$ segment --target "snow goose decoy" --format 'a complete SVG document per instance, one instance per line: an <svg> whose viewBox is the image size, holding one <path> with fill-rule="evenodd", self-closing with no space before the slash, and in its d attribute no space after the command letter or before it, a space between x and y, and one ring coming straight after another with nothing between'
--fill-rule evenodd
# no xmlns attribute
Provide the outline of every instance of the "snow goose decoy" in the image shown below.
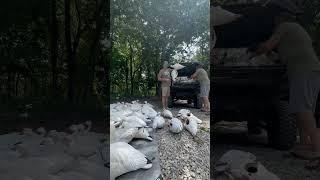
<svg viewBox="0 0 320 180"><path fill-rule="evenodd" d="M142 113L146 116L147 116L147 118L153 119L157 116L157 112L151 107L147 105L143 105L142 109L141 110Z"/></svg>
<svg viewBox="0 0 320 180"><path fill-rule="evenodd" d="M162 115L165 119L166 118L172 119L173 117L172 112L168 111L170 110L165 109L162 113Z"/></svg>
<svg viewBox="0 0 320 180"><path fill-rule="evenodd" d="M159 113L158 112L158 117L157 115L153 121L153 124L152 125L153 129L160 129L164 127L165 123L165 121L163 117L159 115L161 114Z"/></svg>
<svg viewBox="0 0 320 180"><path fill-rule="evenodd" d="M150 136L149 131L145 128L138 128L138 131L134 137L134 138L141 139L145 139L150 141L154 141L153 140L152 136Z"/></svg>
<svg viewBox="0 0 320 180"><path fill-rule="evenodd" d="M191 113L190 110L185 109L181 109L181 111L180 109L177 115L178 117L183 116L185 116L189 113Z"/></svg>
<svg viewBox="0 0 320 180"><path fill-rule="evenodd" d="M186 122L185 126L187 131L189 131L193 137L196 136L198 129L198 125L196 121L194 119L190 118L186 118L185 122Z"/></svg>
<svg viewBox="0 0 320 180"><path fill-rule="evenodd" d="M183 126L182 122L178 119L177 118L173 118L173 120L172 118L169 124L169 130L174 133L179 133L183 130Z"/></svg>
<svg viewBox="0 0 320 180"><path fill-rule="evenodd" d="M130 128L145 127L147 126L146 122L136 116L130 116L125 118L124 119L124 120L122 124L120 125L124 128Z"/></svg>
<svg viewBox="0 0 320 180"><path fill-rule="evenodd" d="M140 112L133 112L133 113L129 115L131 116L136 116L141 119L147 123L151 122L151 120L150 119L146 119L148 118Z"/></svg>
<svg viewBox="0 0 320 180"><path fill-rule="evenodd" d="M115 128L115 127L111 125L110 128L110 143L120 142L124 142L128 143L131 142L138 132L138 128L127 128L129 129L123 128Z"/></svg>
<svg viewBox="0 0 320 180"><path fill-rule="evenodd" d="M140 169L149 169L153 166L151 161L147 159L145 155L128 144L123 142L116 142L118 143L114 143L110 144L110 178L111 180L115 180L115 178L123 174Z"/></svg>
<svg viewBox="0 0 320 180"><path fill-rule="evenodd" d="M194 115L191 113L186 113L188 114L182 115L182 118L186 118L195 120L198 124L201 124L202 122L202 120L198 118Z"/></svg>

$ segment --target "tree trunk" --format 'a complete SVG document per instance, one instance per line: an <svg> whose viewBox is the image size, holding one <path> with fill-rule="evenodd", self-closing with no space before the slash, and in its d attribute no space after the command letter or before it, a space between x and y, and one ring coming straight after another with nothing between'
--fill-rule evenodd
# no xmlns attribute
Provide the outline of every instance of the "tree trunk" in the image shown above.
<svg viewBox="0 0 320 180"><path fill-rule="evenodd" d="M101 36L102 30L103 25L104 25L102 13L104 9L103 9L105 1L103 0L102 1L98 0L96 2L96 11L95 15L96 23L96 27L94 32L94 36L90 49L90 59L88 85L89 91L92 95L94 93L93 90L93 86L95 74L95 68L97 59L98 49L100 41L99 41Z"/></svg>
<svg viewBox="0 0 320 180"><path fill-rule="evenodd" d="M18 96L19 88L19 83L20 75L18 72L17 75L15 82L15 96L17 97Z"/></svg>
<svg viewBox="0 0 320 180"><path fill-rule="evenodd" d="M111 56L112 42L111 43L111 47L107 48L106 53L105 74L106 72L106 84L107 90L106 88L107 100L108 105L110 101L110 75L108 67L110 67ZM103 19L106 19L106 26L105 24L106 32L104 33L108 34L106 36L107 40L111 41L110 34L110 0L106 0L105 8L103 8L103 11L105 14L106 15L102 17L108 17ZM109 108L107 112L107 116L108 118L110 114L109 112Z"/></svg>
<svg viewBox="0 0 320 180"><path fill-rule="evenodd" d="M130 44L130 78L131 90L130 92L131 96L133 95L134 87L134 83L133 70L133 66L134 54L132 46Z"/></svg>
<svg viewBox="0 0 320 180"><path fill-rule="evenodd" d="M71 26L70 7L70 0L64 0L65 6L65 29L65 38L66 48L68 67L68 99L70 103L73 103L74 97L75 71L75 62L74 55L72 50L71 39Z"/></svg>
<svg viewBox="0 0 320 180"><path fill-rule="evenodd" d="M56 0L50 0L50 6L49 25L49 30L50 36L49 34L50 50L50 57L52 76L52 96L55 97L57 96L57 68L58 48L58 29L57 25L56 6Z"/></svg>
<svg viewBox="0 0 320 180"><path fill-rule="evenodd" d="M129 75L128 60L126 57L126 61L125 66L126 64L125 70L126 74L125 75L126 91L126 95L127 95L129 91L129 87L128 83Z"/></svg>
<svg viewBox="0 0 320 180"><path fill-rule="evenodd" d="M10 100L11 98L11 74L12 73L8 72L7 87L7 99Z"/></svg>

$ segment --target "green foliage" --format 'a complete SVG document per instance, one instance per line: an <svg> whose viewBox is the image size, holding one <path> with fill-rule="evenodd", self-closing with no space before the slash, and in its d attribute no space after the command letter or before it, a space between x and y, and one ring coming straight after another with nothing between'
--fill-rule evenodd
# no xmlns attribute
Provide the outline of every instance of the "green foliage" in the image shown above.
<svg viewBox="0 0 320 180"><path fill-rule="evenodd" d="M57 63L56 67L57 79L57 89L52 89L52 63L50 59L50 22L51 14L49 13L52 7L50 5L51 1L34 0L24 1L12 0L1 3L0 18L2 22L0 26L0 67L1 71L0 76L0 99L2 104L8 104L9 102L26 103L32 103L34 99L40 98L47 102L54 104L57 102L61 104L67 101L68 81L68 71L66 51L64 17L64 0L55 0L57 5L55 10L57 21L58 39L54 39L57 43ZM72 38L72 49L75 55L76 65L75 102L74 106L89 104L95 104L100 105L106 103L106 65L108 48L102 43L107 37L107 29L109 29L104 22L108 17L105 16L107 2L103 4L101 0L70 0L71 4L70 15L71 13L71 26L70 31ZM103 15L101 23L97 19L98 15ZM105 29L96 30L100 24ZM52 91L57 91L54 97ZM78 45L74 42L80 41Z"/></svg>
<svg viewBox="0 0 320 180"><path fill-rule="evenodd" d="M113 98L119 97L138 96L147 96L154 95L158 83L156 78L157 74L161 67L162 61L166 60L172 63L183 60L187 60L185 56L177 60L175 55L180 53L184 54L186 50L183 45L185 44L199 47L197 52L190 52L200 61L209 61L209 50L208 46L209 40L209 1L205 0L185 0L175 1L167 0L159 1L155 0L121 1L113 0L111 3L111 10L112 22L111 31L113 43L112 63L110 71L112 76L111 89Z"/></svg>

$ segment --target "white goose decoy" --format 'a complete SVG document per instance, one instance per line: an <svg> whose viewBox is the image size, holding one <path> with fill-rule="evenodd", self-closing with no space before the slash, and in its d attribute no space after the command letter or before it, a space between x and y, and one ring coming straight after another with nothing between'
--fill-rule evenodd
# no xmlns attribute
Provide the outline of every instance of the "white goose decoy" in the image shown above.
<svg viewBox="0 0 320 180"><path fill-rule="evenodd" d="M32 129L29 129L27 128L23 130L23 134L25 135L22 141L22 142L16 144L13 148L14 149L20 153L23 157L33 156L39 154L41 150L40 147L40 145L44 138L44 134L38 134L33 132Z"/></svg>
<svg viewBox="0 0 320 180"><path fill-rule="evenodd" d="M193 135L191 136L196 136L198 129L198 124L195 120L191 118L187 118L186 120L186 124L185 126L187 130L188 131Z"/></svg>
<svg viewBox="0 0 320 180"><path fill-rule="evenodd" d="M142 107L142 105L134 101L133 101L131 105L130 103L130 109L135 112L140 111Z"/></svg>
<svg viewBox="0 0 320 180"><path fill-rule="evenodd" d="M136 116L130 116L125 118L124 119L124 120L122 124L120 125L124 128L132 128L141 127L145 127L147 126L146 122L142 120Z"/></svg>
<svg viewBox="0 0 320 180"><path fill-rule="evenodd" d="M0 135L0 150L8 150L12 147L17 143L22 141L24 137L24 135L22 135L16 132L12 133Z"/></svg>
<svg viewBox="0 0 320 180"><path fill-rule="evenodd" d="M181 109L181 111L180 109L177 116L179 117L182 116L185 116L189 113L191 113L190 110L185 109Z"/></svg>
<svg viewBox="0 0 320 180"><path fill-rule="evenodd" d="M132 141L135 137L138 132L138 128L115 128L114 126L110 126L110 143L119 142L124 142L128 143Z"/></svg>
<svg viewBox="0 0 320 180"><path fill-rule="evenodd" d="M134 137L134 138L141 139L145 139L151 141L153 141L153 139L150 135L148 130L145 128L138 128L138 131Z"/></svg>
<svg viewBox="0 0 320 180"><path fill-rule="evenodd" d="M114 143L110 144L110 180L115 180L115 178L123 174L140 169L149 169L152 167L152 163L147 159L145 155L128 144L123 142L116 142L118 143Z"/></svg>
<svg viewBox="0 0 320 180"><path fill-rule="evenodd" d="M67 133L63 132L59 132L55 130L50 130L47 135L47 137L51 138L54 142L55 143L62 142L67 135Z"/></svg>
<svg viewBox="0 0 320 180"><path fill-rule="evenodd" d="M163 117L172 119L173 117L172 112L168 111L170 110L165 109L162 113L162 115Z"/></svg>
<svg viewBox="0 0 320 180"><path fill-rule="evenodd" d="M65 139L67 142L67 146L65 152L69 155L76 157L82 156L87 157L94 155L96 153L97 143L98 141L99 143L99 139L95 138L93 138L90 136L84 135L80 135L79 132L79 126L81 129L81 126L73 125L69 128L74 132L72 134L67 136Z"/></svg>
<svg viewBox="0 0 320 180"><path fill-rule="evenodd" d="M142 113L146 116L147 116L147 118L153 119L157 116L157 112L151 107L147 105L143 105L142 109L141 110Z"/></svg>
<svg viewBox="0 0 320 180"><path fill-rule="evenodd" d="M1 162L0 167L0 171L3 172L11 172L13 171L31 178L34 179L40 179L48 175L48 171L54 164L48 159L44 157L28 157L26 158L22 158L15 161L6 162L6 163Z"/></svg>
<svg viewBox="0 0 320 180"><path fill-rule="evenodd" d="M147 106L149 106L151 108L155 107L154 106L146 101L144 101L144 105Z"/></svg>
<svg viewBox="0 0 320 180"><path fill-rule="evenodd" d="M148 118L140 112L133 112L133 113L129 115L131 116L135 116L141 119L147 123L151 122L151 120L150 119L146 119Z"/></svg>
<svg viewBox="0 0 320 180"><path fill-rule="evenodd" d="M94 179L95 180L100 180L107 179L106 168L94 162L91 162L87 160L82 160L78 163L80 164L75 165L71 170L71 171L76 172L78 172Z"/></svg>
<svg viewBox="0 0 320 180"><path fill-rule="evenodd" d="M183 115L184 119L186 117L189 119L193 119L194 120L199 124L203 123L202 122L202 120L201 120L195 116L191 113L189 113L186 115L187 116Z"/></svg>
<svg viewBox="0 0 320 180"><path fill-rule="evenodd" d="M19 159L21 154L19 152L15 151L13 151L8 149L6 150L0 150L0 160L3 160L14 161L18 159Z"/></svg>
<svg viewBox="0 0 320 180"><path fill-rule="evenodd" d="M95 180L94 178L87 175L83 173L71 171L69 172L65 172L58 175L60 176L56 175L54 176L52 175L49 180Z"/></svg>
<svg viewBox="0 0 320 180"><path fill-rule="evenodd" d="M153 121L153 124L152 125L153 129L158 129L156 128L160 129L164 127L165 123L165 121L163 117L159 115L161 114L159 113L158 112L158 117L157 115Z"/></svg>
<svg viewBox="0 0 320 180"><path fill-rule="evenodd" d="M36 131L40 136L44 137L47 133L46 129L43 127L39 127L41 128L36 129Z"/></svg>
<svg viewBox="0 0 320 180"><path fill-rule="evenodd" d="M176 118L172 118L174 119L171 119L169 126L169 130L174 133L179 133L183 130L183 126L182 122L178 119Z"/></svg>

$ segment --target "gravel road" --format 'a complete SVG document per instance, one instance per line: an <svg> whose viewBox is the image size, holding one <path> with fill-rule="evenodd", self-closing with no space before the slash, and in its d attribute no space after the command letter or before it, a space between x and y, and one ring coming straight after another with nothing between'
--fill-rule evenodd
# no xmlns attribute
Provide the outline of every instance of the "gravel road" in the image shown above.
<svg viewBox="0 0 320 180"><path fill-rule="evenodd" d="M197 135L202 141L195 141L189 132L185 130L181 133L181 136L173 134L169 131L168 126L164 127L166 128L157 131L154 138L157 138L159 148L160 162L162 172L165 179L172 180L174 179L179 180L209 180L210 174L210 115L207 115L199 110L188 106L184 101L183 104L177 104L174 108L170 109L175 117L180 109L189 109L192 113L203 121L203 122L198 129L198 133ZM150 102L156 107L154 107L156 111L161 111L161 106L160 102ZM168 119L165 121L168 122Z"/></svg>

